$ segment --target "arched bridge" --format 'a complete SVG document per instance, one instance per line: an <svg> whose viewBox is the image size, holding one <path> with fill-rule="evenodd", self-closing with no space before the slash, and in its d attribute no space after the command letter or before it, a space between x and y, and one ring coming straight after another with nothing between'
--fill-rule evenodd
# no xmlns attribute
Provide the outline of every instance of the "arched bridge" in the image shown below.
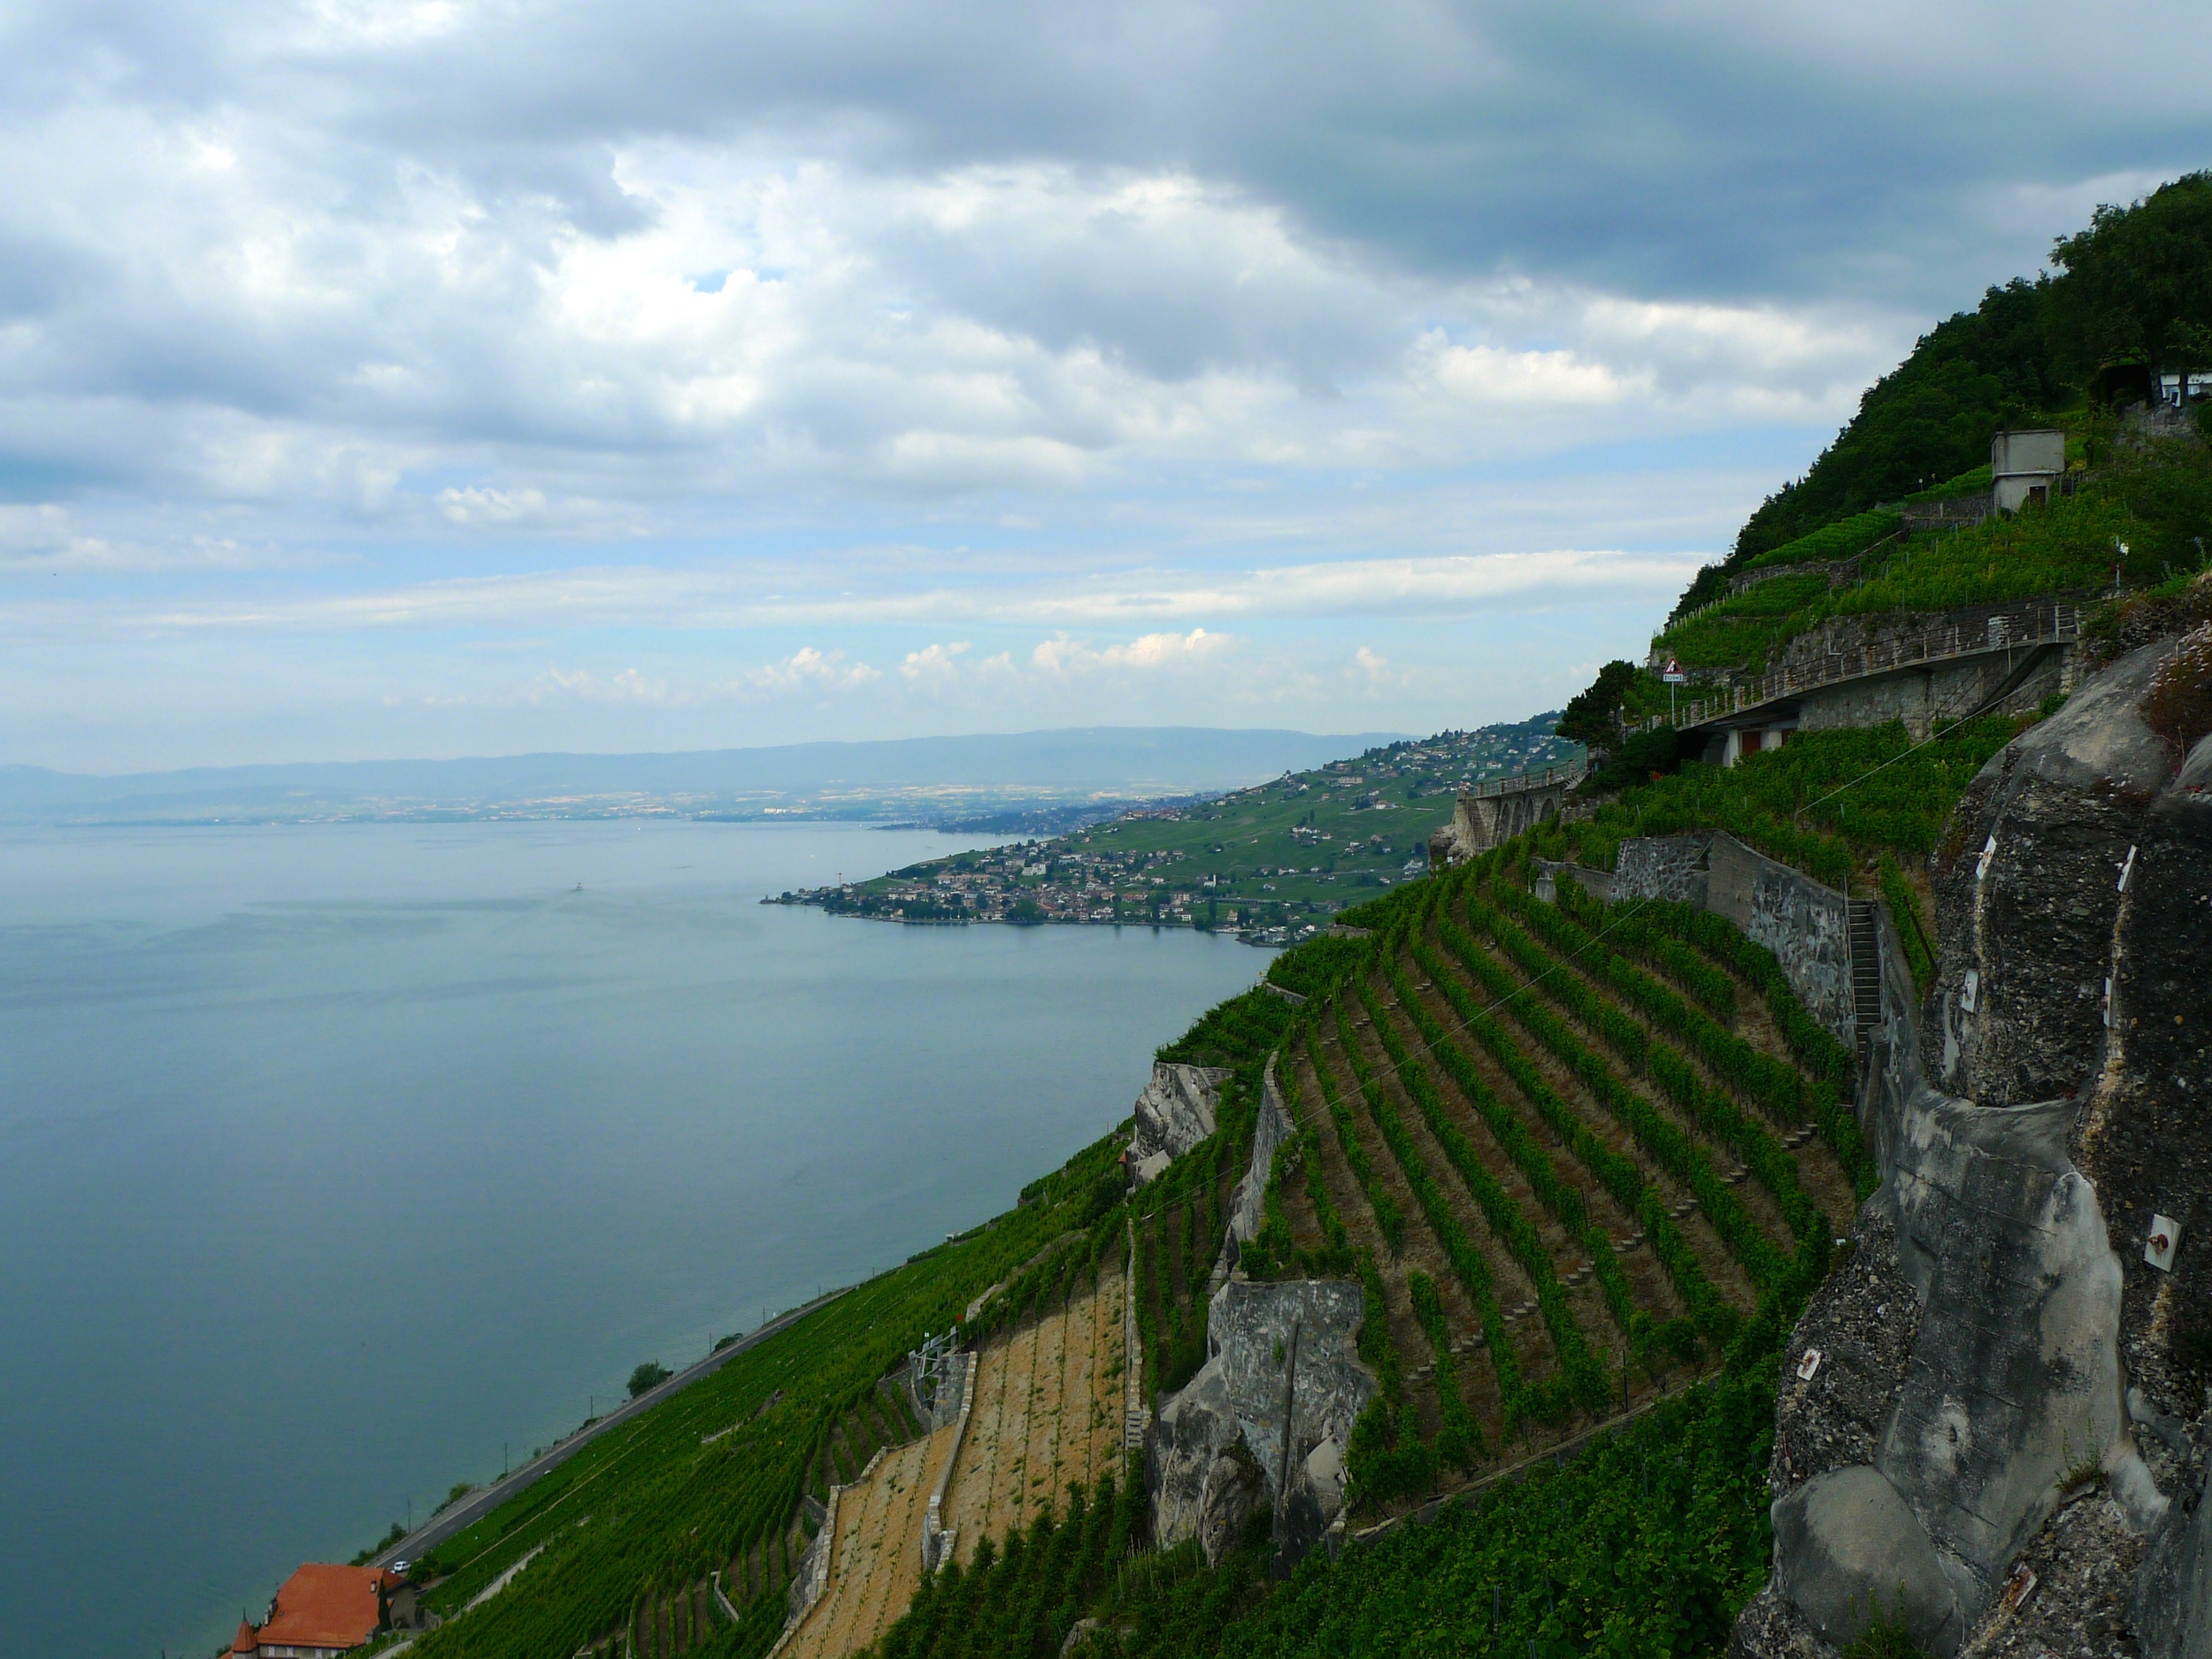
<svg viewBox="0 0 2212 1659"><path fill-rule="evenodd" d="M1586 775L1586 763L1579 759L1548 768L1486 781L1459 795L1450 821L1431 836L1430 853L1432 866L1439 867L1471 858L1538 825L1559 817L1565 809L1567 794Z"/></svg>

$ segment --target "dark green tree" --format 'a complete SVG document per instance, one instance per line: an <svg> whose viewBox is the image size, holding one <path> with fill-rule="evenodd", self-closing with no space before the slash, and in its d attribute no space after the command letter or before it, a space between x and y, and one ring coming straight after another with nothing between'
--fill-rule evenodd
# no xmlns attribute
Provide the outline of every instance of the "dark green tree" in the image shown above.
<svg viewBox="0 0 2212 1659"><path fill-rule="evenodd" d="M1558 722L1555 734L1595 747L1610 749L1617 741L1617 719L1628 690L1636 679L1636 666L1623 659L1606 664L1592 686L1569 701Z"/></svg>
<svg viewBox="0 0 2212 1659"><path fill-rule="evenodd" d="M2197 172L2171 181L2131 206L2100 205L2085 230L2055 242L2052 257L2062 274L2049 285L2047 323L2050 354L2058 370L2078 384L2088 384L2103 371L2138 364L2154 371L2212 367L2206 348L2212 345L2212 173Z"/></svg>

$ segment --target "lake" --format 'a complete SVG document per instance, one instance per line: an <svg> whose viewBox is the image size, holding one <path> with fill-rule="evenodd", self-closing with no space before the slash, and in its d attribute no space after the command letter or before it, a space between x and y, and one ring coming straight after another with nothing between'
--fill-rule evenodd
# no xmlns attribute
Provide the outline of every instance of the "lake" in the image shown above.
<svg viewBox="0 0 2212 1659"><path fill-rule="evenodd" d="M24 1652L210 1654L302 1559L348 1559L386 1529L576 1425L645 1359L675 1365L826 1286L853 1282L1013 1203L1019 1187L1125 1117L1158 1045L1263 972L1266 955L1226 939L1135 928L900 927L757 902L765 894L883 870L981 842L918 832L632 821L0 832L0 1630Z"/></svg>

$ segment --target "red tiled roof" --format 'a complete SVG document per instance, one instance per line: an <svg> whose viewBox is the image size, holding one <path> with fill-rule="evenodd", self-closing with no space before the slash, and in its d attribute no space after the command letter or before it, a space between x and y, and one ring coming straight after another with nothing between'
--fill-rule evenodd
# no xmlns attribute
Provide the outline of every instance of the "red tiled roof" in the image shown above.
<svg viewBox="0 0 2212 1659"><path fill-rule="evenodd" d="M405 1580L385 1569L308 1563L299 1567L278 1591L273 1611L257 1632L261 1644L346 1648L364 1643L377 1632L380 1620L380 1587L396 1589Z"/></svg>
<svg viewBox="0 0 2212 1659"><path fill-rule="evenodd" d="M247 1655L257 1651L257 1644L252 1626L247 1622L242 1620L232 1644L231 1652Z"/></svg>

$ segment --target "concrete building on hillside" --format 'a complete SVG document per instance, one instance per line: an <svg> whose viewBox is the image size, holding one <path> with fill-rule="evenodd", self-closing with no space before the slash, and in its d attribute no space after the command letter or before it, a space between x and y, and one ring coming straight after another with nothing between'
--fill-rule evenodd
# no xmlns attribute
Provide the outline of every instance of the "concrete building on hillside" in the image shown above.
<svg viewBox="0 0 2212 1659"><path fill-rule="evenodd" d="M398 1573L383 1569L306 1563L281 1585L259 1627L242 1622L228 1652L233 1659L331 1659L364 1645L383 1631L419 1627L416 1587Z"/></svg>
<svg viewBox="0 0 2212 1659"><path fill-rule="evenodd" d="M1993 505L1997 511L2017 511L2025 505L2048 503L2066 469L2064 432L2057 430L2036 429L2021 431L2001 430L1992 439Z"/></svg>

